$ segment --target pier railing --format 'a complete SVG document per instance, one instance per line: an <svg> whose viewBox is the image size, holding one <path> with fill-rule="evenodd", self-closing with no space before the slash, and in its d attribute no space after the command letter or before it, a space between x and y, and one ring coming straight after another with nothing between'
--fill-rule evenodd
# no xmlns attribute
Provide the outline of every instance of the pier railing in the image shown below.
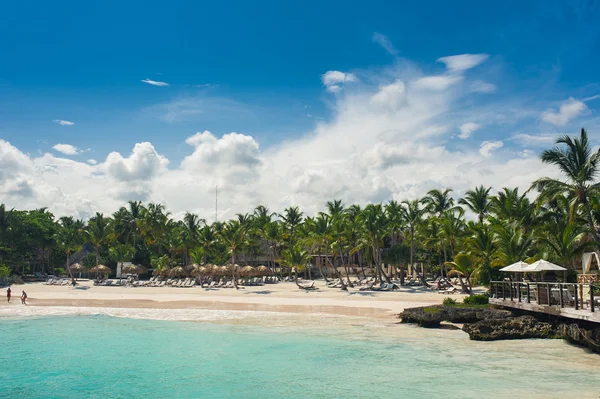
<svg viewBox="0 0 600 399"><path fill-rule="evenodd" d="M595 294L596 288L594 284L586 283L567 283L533 282L493 281L490 284L490 297L496 299L509 300L515 302L521 302L547 306L558 306L562 308L573 308L576 310L588 310L594 313L600 306L600 296Z"/></svg>

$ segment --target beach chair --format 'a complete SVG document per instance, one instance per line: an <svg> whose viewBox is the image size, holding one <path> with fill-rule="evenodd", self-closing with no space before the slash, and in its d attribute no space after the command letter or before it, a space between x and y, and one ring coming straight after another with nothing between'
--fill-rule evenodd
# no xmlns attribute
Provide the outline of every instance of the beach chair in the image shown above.
<svg viewBox="0 0 600 399"><path fill-rule="evenodd" d="M454 294L458 293L458 289L456 287L452 286L451 288L445 290L441 290L437 292L440 294Z"/></svg>
<svg viewBox="0 0 600 399"><path fill-rule="evenodd" d="M306 283L306 284L301 283L297 283L298 287L305 290L318 290L318 287L315 287L315 283L313 280L310 284Z"/></svg>
<svg viewBox="0 0 600 399"><path fill-rule="evenodd" d="M368 284L366 286L362 287L359 288L359 291L369 291L373 289L374 284L372 283Z"/></svg>

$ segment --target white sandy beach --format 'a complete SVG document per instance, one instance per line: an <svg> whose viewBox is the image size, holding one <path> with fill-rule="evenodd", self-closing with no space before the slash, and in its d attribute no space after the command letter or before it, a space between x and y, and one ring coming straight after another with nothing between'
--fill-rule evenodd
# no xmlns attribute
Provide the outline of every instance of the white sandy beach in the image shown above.
<svg viewBox="0 0 600 399"><path fill-rule="evenodd" d="M326 313L324 314L394 319L404 308L440 304L446 296L423 288L414 288L404 287L394 292L362 292L355 288L345 292L338 289L328 288L322 280L315 283L319 290L309 292L299 289L294 283L281 283L262 286L246 287L237 291L233 289L205 289L198 286L190 288L152 287L113 287L93 286L92 281L80 281L76 289L69 286L51 286L40 283L32 283L13 287L13 299L9 305L5 300L0 303L0 307L15 306L22 306L19 298L21 290L26 290L28 297L28 306L93 307L140 309L193 309L236 310L299 313ZM462 295L451 295L456 299L461 299Z"/></svg>

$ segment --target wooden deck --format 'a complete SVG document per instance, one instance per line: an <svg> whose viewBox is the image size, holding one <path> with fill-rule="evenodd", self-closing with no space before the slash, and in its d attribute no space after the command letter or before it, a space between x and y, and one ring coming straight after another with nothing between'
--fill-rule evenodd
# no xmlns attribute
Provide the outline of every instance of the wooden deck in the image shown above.
<svg viewBox="0 0 600 399"><path fill-rule="evenodd" d="M535 312L579 320L583 320L600 324L600 309L599 309L592 313L589 309L581 309L577 310L570 307L551 306L545 305L539 305L536 303L518 302L516 298L512 300L508 298L507 299L497 298L490 298L490 304L533 312Z"/></svg>
<svg viewBox="0 0 600 399"><path fill-rule="evenodd" d="M495 305L532 312L540 313L596 323L600 323L600 298L594 294L597 289L593 284L573 283L533 282L492 281L490 285L490 303Z"/></svg>

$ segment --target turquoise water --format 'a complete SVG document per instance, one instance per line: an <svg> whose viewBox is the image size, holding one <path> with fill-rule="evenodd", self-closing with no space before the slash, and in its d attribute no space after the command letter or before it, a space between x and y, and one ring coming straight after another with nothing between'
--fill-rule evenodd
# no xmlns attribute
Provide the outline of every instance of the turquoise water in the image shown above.
<svg viewBox="0 0 600 399"><path fill-rule="evenodd" d="M217 324L130 319L105 316L69 316L20 319L0 318L1 350L0 355L0 397L23 398L219 398L431 398L598 397L600 390L599 382L600 358L558 341L528 341L501 343L477 343L466 341L463 333L425 330L401 326L386 328L361 325L332 329L314 326Z"/></svg>

